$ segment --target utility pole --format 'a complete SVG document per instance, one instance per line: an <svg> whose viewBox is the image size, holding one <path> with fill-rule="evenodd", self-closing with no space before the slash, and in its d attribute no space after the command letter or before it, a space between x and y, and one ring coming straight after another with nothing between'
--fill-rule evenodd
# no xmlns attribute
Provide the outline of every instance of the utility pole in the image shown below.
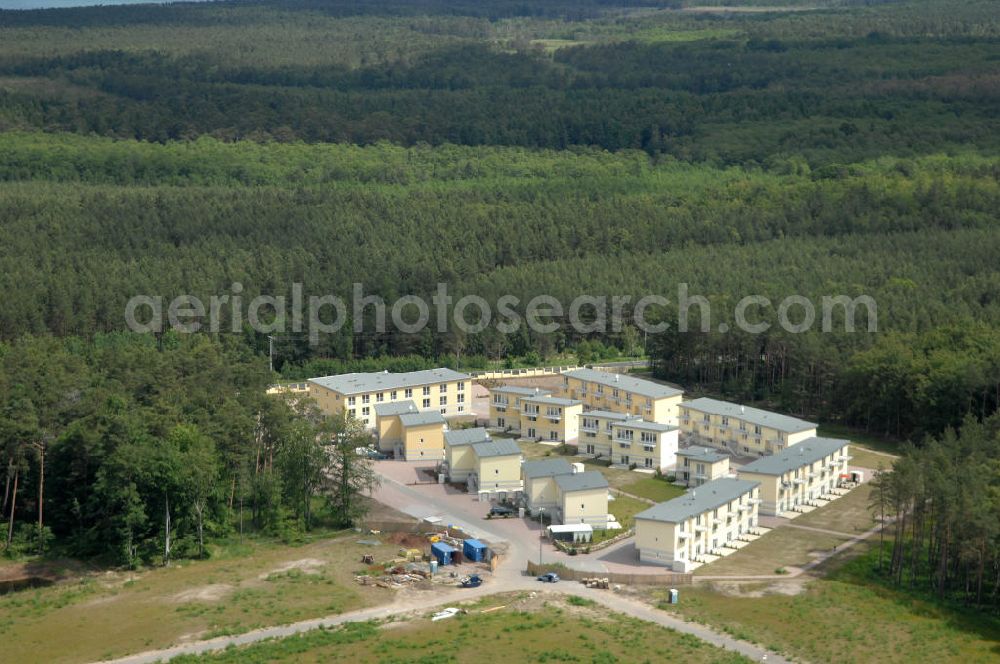
<svg viewBox="0 0 1000 664"><path fill-rule="evenodd" d="M539 546L539 565L541 566L543 563L542 556L543 558L543 546L544 524L544 508L539 508L540 527Z"/></svg>

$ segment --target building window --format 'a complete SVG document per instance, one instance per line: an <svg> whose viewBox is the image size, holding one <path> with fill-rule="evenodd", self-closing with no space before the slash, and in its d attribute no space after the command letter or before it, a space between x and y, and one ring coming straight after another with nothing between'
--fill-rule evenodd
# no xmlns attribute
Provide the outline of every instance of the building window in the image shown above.
<svg viewBox="0 0 1000 664"><path fill-rule="evenodd" d="M397 391L392 391L390 394L390 399L394 401L397 399Z"/></svg>
<svg viewBox="0 0 1000 664"><path fill-rule="evenodd" d="M440 407L440 413L443 414L441 415L446 414L447 408L442 407L441 409Z"/></svg>
<svg viewBox="0 0 1000 664"><path fill-rule="evenodd" d="M464 403L465 399L465 394L458 394L457 397L457 402L461 404L462 403Z"/></svg>
<svg viewBox="0 0 1000 664"><path fill-rule="evenodd" d="M351 408L353 409L349 409L348 412L350 418L354 418L356 417L356 413L355 409Z"/></svg>
<svg viewBox="0 0 1000 664"><path fill-rule="evenodd" d="M412 398L413 394L413 392L412 388L408 388L404 389L404 397L407 398Z"/></svg>
<svg viewBox="0 0 1000 664"><path fill-rule="evenodd" d="M442 383L439 387L439 393L443 394L447 392L447 385Z"/></svg>
<svg viewBox="0 0 1000 664"><path fill-rule="evenodd" d="M431 406L430 399L428 398L424 398L422 404L423 402L423 408L428 408Z"/></svg>
<svg viewBox="0 0 1000 664"><path fill-rule="evenodd" d="M370 408L368 407L363 407L362 410L362 414L364 417L368 417L370 412Z"/></svg>
<svg viewBox="0 0 1000 664"><path fill-rule="evenodd" d="M447 405L447 397L442 395L439 399L439 405L443 406Z"/></svg>
<svg viewBox="0 0 1000 664"><path fill-rule="evenodd" d="M370 403L370 394L366 394L362 396L362 404L366 404Z"/></svg>
<svg viewBox="0 0 1000 664"><path fill-rule="evenodd" d="M354 406L356 402L356 397L351 396L347 398L347 402L349 406Z"/></svg>
<svg viewBox="0 0 1000 664"><path fill-rule="evenodd" d="M645 468L649 468L653 467L653 459L651 458L645 458L644 462Z"/></svg>
<svg viewBox="0 0 1000 664"><path fill-rule="evenodd" d="M506 426L505 422L505 418L500 417L498 418L497 419L497 426L500 427L504 427Z"/></svg>
<svg viewBox="0 0 1000 664"><path fill-rule="evenodd" d="M431 390L430 386L424 386L422 390L422 395L426 396L430 395L431 391Z"/></svg>
<svg viewBox="0 0 1000 664"><path fill-rule="evenodd" d="M465 383L460 381L457 385L457 389L459 392L463 392L465 388Z"/></svg>
<svg viewBox="0 0 1000 664"><path fill-rule="evenodd" d="M384 393L379 392L376 396L376 401L379 402L383 402L384 400Z"/></svg>

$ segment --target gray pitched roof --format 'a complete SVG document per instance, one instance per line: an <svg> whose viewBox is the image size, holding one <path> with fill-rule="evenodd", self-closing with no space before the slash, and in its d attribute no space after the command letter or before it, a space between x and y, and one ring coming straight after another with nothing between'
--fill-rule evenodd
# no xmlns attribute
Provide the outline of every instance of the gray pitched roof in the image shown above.
<svg viewBox="0 0 1000 664"><path fill-rule="evenodd" d="M639 419L638 416L602 410L593 410L584 412L579 416L584 417L593 417L618 421L622 421L630 419Z"/></svg>
<svg viewBox="0 0 1000 664"><path fill-rule="evenodd" d="M718 451L712 448L697 446L693 446L686 448L677 450L676 455L683 456L695 461L699 461L709 463L714 463L729 458L729 455Z"/></svg>
<svg viewBox="0 0 1000 664"><path fill-rule="evenodd" d="M683 394L682 390L665 385L623 374L617 374L590 369L580 369L567 372L563 375L586 381L597 383L655 399L674 396Z"/></svg>
<svg viewBox="0 0 1000 664"><path fill-rule="evenodd" d="M680 407L711 414L736 418L744 420L750 423L772 428L787 433L793 433L816 428L816 424L792 417L772 412L728 402L707 398L701 398L681 403Z"/></svg>
<svg viewBox="0 0 1000 664"><path fill-rule="evenodd" d="M570 492L602 488L607 489L609 485L603 474L598 471L584 471L586 472L567 475L559 475L554 478L562 492Z"/></svg>
<svg viewBox="0 0 1000 664"><path fill-rule="evenodd" d="M480 427L445 431L444 438L446 445L451 446L469 445L476 443L490 441L491 439L489 434L485 428Z"/></svg>
<svg viewBox="0 0 1000 664"><path fill-rule="evenodd" d="M549 394L538 394L538 395L522 397L521 401L524 402L568 407L582 404L582 401L556 397Z"/></svg>
<svg viewBox="0 0 1000 664"><path fill-rule="evenodd" d="M780 475L805 465L816 462L848 445L850 441L838 439L811 437L790 446L775 455L762 457L740 468L738 472L747 472L768 475Z"/></svg>
<svg viewBox="0 0 1000 664"><path fill-rule="evenodd" d="M572 474L573 469L569 462L561 458L526 461L522 466L522 471L525 478L530 479L542 477L550 477L560 475L567 475Z"/></svg>
<svg viewBox="0 0 1000 664"><path fill-rule="evenodd" d="M501 438L486 442L478 442L471 445L473 452L480 458L517 455L521 455L521 449L515 441L505 438Z"/></svg>
<svg viewBox="0 0 1000 664"><path fill-rule="evenodd" d="M729 478L723 478L710 481L674 499L656 505L636 515L637 520L641 519L674 523L678 523L709 510L719 507L741 496L759 485L759 482Z"/></svg>
<svg viewBox="0 0 1000 664"><path fill-rule="evenodd" d="M470 380L470 376L447 368L432 369L402 373L352 373L313 378L309 382L338 392L342 394L354 394L414 387L447 381Z"/></svg>
<svg viewBox="0 0 1000 664"><path fill-rule="evenodd" d="M660 433L677 430L678 426L669 425L637 419L632 419L624 421L611 423L613 428L630 428L655 432Z"/></svg>
<svg viewBox="0 0 1000 664"><path fill-rule="evenodd" d="M376 415L380 417L385 417L399 415L411 412L418 412L415 403L411 400L397 402L376 404L374 408Z"/></svg>
<svg viewBox="0 0 1000 664"><path fill-rule="evenodd" d="M442 415L436 411L426 411L422 412L405 413L399 416L401 424L405 427L438 424L444 425L446 421Z"/></svg>
<svg viewBox="0 0 1000 664"><path fill-rule="evenodd" d="M491 389L490 392L512 394L529 396L538 394L543 395L552 393L550 390L522 386L508 385L504 385Z"/></svg>

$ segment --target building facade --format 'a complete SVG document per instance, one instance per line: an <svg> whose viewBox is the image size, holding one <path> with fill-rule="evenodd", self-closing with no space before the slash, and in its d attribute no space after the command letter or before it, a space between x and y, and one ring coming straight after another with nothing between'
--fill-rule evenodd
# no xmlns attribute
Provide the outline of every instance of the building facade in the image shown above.
<svg viewBox="0 0 1000 664"><path fill-rule="evenodd" d="M592 410L583 412L578 415L579 422L578 453L597 458L611 458L614 449L613 432L613 424L635 417L621 413L602 410Z"/></svg>
<svg viewBox="0 0 1000 664"><path fill-rule="evenodd" d="M598 471L585 471L570 474L554 476L558 494L558 502L555 516L563 524L586 524L595 529L608 529L608 495L609 485L604 475Z"/></svg>
<svg viewBox="0 0 1000 664"><path fill-rule="evenodd" d="M537 441L577 444L579 436L579 416L583 409L583 404L579 401L556 397L549 394L520 397L520 420L519 433L522 438Z"/></svg>
<svg viewBox="0 0 1000 664"><path fill-rule="evenodd" d="M555 480L556 476L573 474L574 470L573 466L567 461L561 458L525 461L521 469L522 475L525 507L531 515L537 515L541 508L551 515L555 515L555 509L560 506L560 492Z"/></svg>
<svg viewBox="0 0 1000 664"><path fill-rule="evenodd" d="M497 496L503 498L510 493L519 493L523 488L521 467L522 457L520 447L512 439L494 439L487 442L480 442L469 445L472 451L474 467L466 480L469 493L478 493L482 499L484 494Z"/></svg>
<svg viewBox="0 0 1000 664"><path fill-rule="evenodd" d="M473 444L493 441L485 427L444 431L445 461L441 469L447 477L449 482L458 483L467 483L469 475L476 471L477 465L476 457L472 449Z"/></svg>
<svg viewBox="0 0 1000 664"><path fill-rule="evenodd" d="M761 486L761 514L773 516L786 516L793 513L801 505L816 505L815 499L831 493L839 484L841 475L848 473L849 451L849 441L845 440L813 437L805 440L775 455L761 458L739 469L737 473L740 478L759 482Z"/></svg>
<svg viewBox="0 0 1000 664"><path fill-rule="evenodd" d="M707 482L730 475L730 456L713 448L693 446L677 451L676 477L677 481L685 483L688 487L699 486Z"/></svg>
<svg viewBox="0 0 1000 664"><path fill-rule="evenodd" d="M402 430L402 443L397 449L396 458L401 457L407 461L439 461L444 459L444 437L446 422L442 414L433 411L423 412L407 412L398 416Z"/></svg>
<svg viewBox="0 0 1000 664"><path fill-rule="evenodd" d="M612 434L613 444L612 463L616 465L664 471L675 465L678 446L678 427L671 425L630 418L625 420L612 423Z"/></svg>
<svg viewBox="0 0 1000 664"><path fill-rule="evenodd" d="M707 398L702 398L680 403L680 427L692 443L727 449L737 455L748 456L759 456L775 454L801 441L816 435L816 424L792 417L759 409Z"/></svg>
<svg viewBox="0 0 1000 664"><path fill-rule="evenodd" d="M445 418L466 415L471 412L472 393L471 379L468 375L444 368L402 373L352 373L309 379L309 393L322 411L330 415L336 415L344 412L363 423L368 428L374 430L376 426L376 405L412 401L418 410L439 412Z"/></svg>
<svg viewBox="0 0 1000 664"><path fill-rule="evenodd" d="M640 417L645 420L670 425L678 425L678 408L683 396L682 390L624 374L609 373L592 369L579 369L563 373L562 396L582 402L587 409L615 412Z"/></svg>
<svg viewBox="0 0 1000 664"><path fill-rule="evenodd" d="M500 386L489 390L489 426L499 431L508 432L516 434L520 433L521 420L520 416L522 408L521 399L528 397L550 395L551 391L534 388L515 386Z"/></svg>
<svg viewBox="0 0 1000 664"><path fill-rule="evenodd" d="M640 560L665 565L677 572L688 573L707 555L723 555L736 549L726 545L757 528L760 486L758 482L731 478L724 478L709 482L677 498L657 505L636 515L635 544Z"/></svg>

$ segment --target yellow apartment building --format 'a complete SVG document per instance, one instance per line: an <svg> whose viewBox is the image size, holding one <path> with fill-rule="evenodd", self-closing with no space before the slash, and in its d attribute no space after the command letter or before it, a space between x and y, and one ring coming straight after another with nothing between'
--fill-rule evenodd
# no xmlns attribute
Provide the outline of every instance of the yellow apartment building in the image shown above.
<svg viewBox="0 0 1000 664"><path fill-rule="evenodd" d="M636 418L631 418L621 421L612 423L612 434L613 444L612 463L615 465L665 471L676 463L679 430L677 426L650 422Z"/></svg>
<svg viewBox="0 0 1000 664"><path fill-rule="evenodd" d="M501 438L471 444L470 446L474 460L474 470L468 475L467 484L470 493L478 493L481 500L484 495L495 496L501 500L509 493L518 493L522 490L521 467L522 456L520 448L513 439Z"/></svg>
<svg viewBox="0 0 1000 664"><path fill-rule="evenodd" d="M841 474L848 473L849 451L849 440L812 437L799 442L792 447L772 456L760 458L738 469L737 473L740 478L760 482L762 503L760 510L762 514L773 516L795 516L800 505L818 505L815 500L832 492L839 484Z"/></svg>
<svg viewBox="0 0 1000 664"><path fill-rule="evenodd" d="M730 475L730 456L716 449L699 446L692 446L677 451L676 477L677 481L684 482L689 487L696 487L710 481Z"/></svg>
<svg viewBox="0 0 1000 664"><path fill-rule="evenodd" d="M392 452L403 443L403 428L399 418L402 414L418 412L415 404L411 401L397 401L399 402L377 404L374 408L375 418L375 432L379 451Z"/></svg>
<svg viewBox="0 0 1000 664"><path fill-rule="evenodd" d="M473 444L493 441L486 429L481 427L445 431L443 436L445 447L445 461L441 469L451 483L467 483L469 475L477 470L477 459L471 447Z"/></svg>
<svg viewBox="0 0 1000 664"><path fill-rule="evenodd" d="M678 425L678 408L683 396L682 390L632 376L589 369L579 369L563 373L562 397L582 401L587 409L609 411L638 416L648 421L672 425Z"/></svg>
<svg viewBox="0 0 1000 664"><path fill-rule="evenodd" d="M580 401L556 397L549 394L520 397L520 421L519 432L521 437L529 440L576 444L579 436L579 416L584 408Z"/></svg>
<svg viewBox="0 0 1000 664"><path fill-rule="evenodd" d="M552 517L555 513L555 509L561 505L559 488L555 480L556 476L573 474L574 468L569 462L561 458L525 461L521 467L525 506L530 514L537 516L539 509L543 509Z"/></svg>
<svg viewBox="0 0 1000 664"><path fill-rule="evenodd" d="M732 542L757 527L760 486L758 482L741 479L721 478L688 491L685 495L657 505L637 514L635 518L635 544L640 560L665 565L677 572L688 573L709 555L725 555L737 550Z"/></svg>
<svg viewBox="0 0 1000 664"><path fill-rule="evenodd" d="M446 426L446 421L440 413L432 411L422 412L418 411L405 413L398 416L402 431L402 443L397 448L396 459L401 457L407 461L439 461L444 459L444 433Z"/></svg>
<svg viewBox="0 0 1000 664"><path fill-rule="evenodd" d="M420 411L435 411L447 418L469 414L471 410L472 392L470 376L445 368L401 373L353 373L314 378L308 381L309 393L324 413L334 415L344 412L364 423L367 428L375 430L376 425L375 407L381 404L389 404L411 400Z"/></svg>
<svg viewBox="0 0 1000 664"><path fill-rule="evenodd" d="M598 471L586 471L563 475L555 475L555 481L558 492L558 500L555 517L563 524L587 524L596 529L608 529L608 495L609 485L604 475Z"/></svg>
<svg viewBox="0 0 1000 664"><path fill-rule="evenodd" d="M542 390L535 388L516 386L500 386L489 390L489 427L503 432L520 433L521 420L520 416L522 407L521 402L522 398L548 395L552 393L548 390Z"/></svg>
<svg viewBox="0 0 1000 664"><path fill-rule="evenodd" d="M621 413L603 410L592 410L582 412L579 416L578 452L583 455L599 458L611 458L613 450L613 434L612 425L635 417Z"/></svg>
<svg viewBox="0 0 1000 664"><path fill-rule="evenodd" d="M759 409L708 398L701 398L680 403L680 426L682 431L690 436L690 443L727 449L740 456L761 456L777 453L801 441L816 435L816 424L792 417Z"/></svg>

